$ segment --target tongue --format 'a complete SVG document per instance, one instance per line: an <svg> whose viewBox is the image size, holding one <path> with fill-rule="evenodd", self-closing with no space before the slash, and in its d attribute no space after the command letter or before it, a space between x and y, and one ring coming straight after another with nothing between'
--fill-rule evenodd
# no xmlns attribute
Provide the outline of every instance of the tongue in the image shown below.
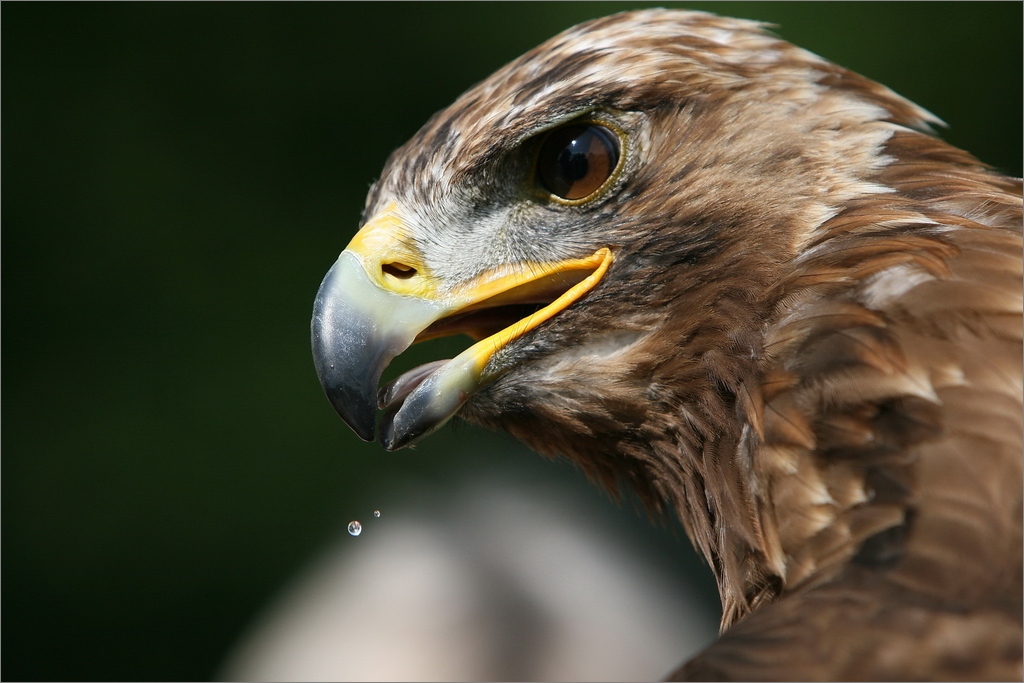
<svg viewBox="0 0 1024 683"><path fill-rule="evenodd" d="M447 363L451 359L443 359L421 365L403 374L380 389L378 393L378 408L392 412L398 408L403 400L430 375Z"/></svg>

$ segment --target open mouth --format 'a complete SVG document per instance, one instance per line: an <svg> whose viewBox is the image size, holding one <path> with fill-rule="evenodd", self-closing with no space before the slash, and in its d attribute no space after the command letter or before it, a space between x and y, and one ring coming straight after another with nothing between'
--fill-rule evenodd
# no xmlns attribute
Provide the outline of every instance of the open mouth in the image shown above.
<svg viewBox="0 0 1024 683"><path fill-rule="evenodd" d="M553 301L555 297L546 302L501 305L491 308L469 311L462 311L446 317L433 323L416 337L414 343L460 334L464 334L475 341L480 341L495 334L535 313Z"/></svg>
<svg viewBox="0 0 1024 683"><path fill-rule="evenodd" d="M367 224L342 254L324 279L314 305L311 333L314 361L324 392L340 416L364 441L378 438L388 451L406 446L446 423L477 390L495 380L506 368L489 362L504 347L572 305L600 282L613 260L612 250L603 247L585 257L546 262L518 262L491 269L470 280L445 287L416 253L393 254L395 241L389 230L401 230L388 222ZM458 334L467 335L475 342L454 358L425 363L378 388L383 368L414 343ZM377 409L384 410L378 425Z"/></svg>
<svg viewBox="0 0 1024 683"><path fill-rule="evenodd" d="M503 331L513 331L516 326L528 326L531 317L541 312L590 275L594 269L556 273L508 290L438 320L417 335L413 343L462 334L477 342L499 335ZM382 386L378 391L377 407L385 412L381 421L386 424L400 408L404 400L434 373L441 369L453 359L440 359L417 366Z"/></svg>

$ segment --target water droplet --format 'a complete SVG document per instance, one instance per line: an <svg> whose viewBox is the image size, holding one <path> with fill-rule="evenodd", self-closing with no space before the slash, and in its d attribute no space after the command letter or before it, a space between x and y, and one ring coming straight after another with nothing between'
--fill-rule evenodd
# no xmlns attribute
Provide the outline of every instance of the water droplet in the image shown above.
<svg viewBox="0 0 1024 683"><path fill-rule="evenodd" d="M350 522L348 526L348 532L353 536L359 536L362 530L362 526L360 522L355 520Z"/></svg>
<svg viewBox="0 0 1024 683"><path fill-rule="evenodd" d="M374 510L373 515L375 518L379 518L381 513L380 512L379 510Z"/></svg>

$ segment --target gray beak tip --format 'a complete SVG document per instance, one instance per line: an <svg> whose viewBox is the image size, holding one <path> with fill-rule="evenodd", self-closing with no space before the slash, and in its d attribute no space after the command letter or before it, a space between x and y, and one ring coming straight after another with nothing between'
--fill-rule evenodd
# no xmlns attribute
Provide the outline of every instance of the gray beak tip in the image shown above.
<svg viewBox="0 0 1024 683"><path fill-rule="evenodd" d="M375 432L376 412L373 405L351 395L344 387L336 388L330 388L324 385L324 391L332 406L341 418L355 433L362 441L371 442L375 440Z"/></svg>
<svg viewBox="0 0 1024 683"><path fill-rule="evenodd" d="M346 424L364 441L375 441L376 403L367 394L376 389L373 374L359 373L345 373L331 358L331 349L323 344L318 335L314 331L313 340L313 352L315 368L323 390L331 405Z"/></svg>

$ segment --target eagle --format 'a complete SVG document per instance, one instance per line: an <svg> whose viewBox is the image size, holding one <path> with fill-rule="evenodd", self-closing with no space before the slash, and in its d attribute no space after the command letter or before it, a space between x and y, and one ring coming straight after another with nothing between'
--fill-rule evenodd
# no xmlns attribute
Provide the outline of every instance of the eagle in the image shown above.
<svg viewBox="0 0 1024 683"><path fill-rule="evenodd" d="M670 675L676 680L1022 679L1022 184L936 137L937 117L877 83L786 42L759 23L698 12L649 9L612 15L572 27L498 70L436 115L391 156L369 193L360 229L328 272L315 299L311 330L315 367L329 402L358 436L392 451L418 442L453 417L511 434L541 454L569 459L614 496L631 489L654 517L675 516L715 574L723 608L720 638ZM472 341L457 357L425 364L378 388L385 366L413 343L460 333Z"/></svg>

